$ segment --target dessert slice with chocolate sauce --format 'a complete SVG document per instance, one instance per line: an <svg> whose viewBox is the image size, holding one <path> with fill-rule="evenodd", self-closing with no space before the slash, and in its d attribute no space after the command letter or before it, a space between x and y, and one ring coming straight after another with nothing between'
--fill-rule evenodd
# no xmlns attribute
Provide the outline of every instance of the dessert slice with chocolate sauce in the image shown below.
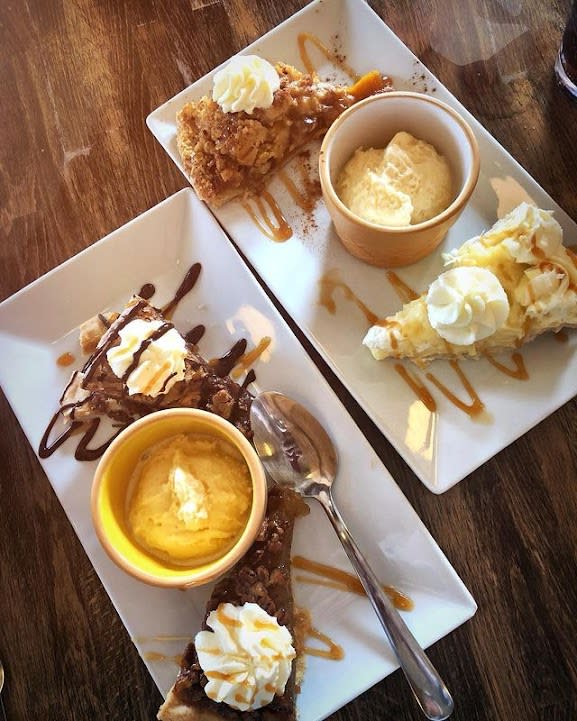
<svg viewBox="0 0 577 721"><path fill-rule="evenodd" d="M249 411L252 397L245 387L255 377L249 373L243 385L238 384L227 375L245 350L246 341L238 341L223 358L207 361L201 357L194 345L186 341L166 317L166 313L154 307L145 299L134 296L119 316L100 314L86 323L81 330L81 346L94 350L82 368L74 372L60 399L60 407L48 426L40 444L39 455L46 458L76 431L85 431L74 454L78 460L93 460L102 454L112 439L94 449L87 448L103 418L108 416L121 429L135 420L151 412L167 408L184 407L203 409L226 418L250 439ZM50 443L49 438L60 415L70 423L64 433Z"/></svg>
<svg viewBox="0 0 577 721"><path fill-rule="evenodd" d="M308 514L308 505L292 491L275 486L269 492L267 514L259 535L243 559L216 584L207 606L202 630L185 649L179 674L158 714L160 721L216 721L222 719L233 721L248 719L252 721L293 721L295 717L295 686L299 676L299 652L295 640L295 617L290 574L290 554L295 518Z"/></svg>

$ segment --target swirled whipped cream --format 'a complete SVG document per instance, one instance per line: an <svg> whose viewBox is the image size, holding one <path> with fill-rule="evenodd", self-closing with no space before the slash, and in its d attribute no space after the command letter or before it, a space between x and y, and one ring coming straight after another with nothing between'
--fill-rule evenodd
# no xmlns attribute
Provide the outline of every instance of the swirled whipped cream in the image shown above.
<svg viewBox="0 0 577 721"><path fill-rule="evenodd" d="M200 665L208 681L204 689L208 697L217 702L223 702L240 711L254 710L270 704L275 695L282 695L291 672L292 659L296 656L289 630L255 603L247 603L240 607L225 602L209 614L206 622L211 631L200 631L195 638L195 645Z"/></svg>
<svg viewBox="0 0 577 721"><path fill-rule="evenodd" d="M274 67L267 61L255 55L235 57L221 70L215 74L214 79L212 98L220 107L226 113L243 111L251 115L255 108L267 108L272 105L274 93L280 86L280 78Z"/></svg>
<svg viewBox="0 0 577 721"><path fill-rule="evenodd" d="M480 267L458 267L444 272L432 283L426 297L427 313L430 324L442 338L454 345L469 345L492 335L506 321L509 311L509 304L507 296L498 278L488 269Z"/></svg>
<svg viewBox="0 0 577 721"><path fill-rule="evenodd" d="M175 328L171 327L159 337L151 341L148 339L165 324L159 320L134 319L119 331L120 344L108 350L106 356L112 370L116 376L124 380L130 395L141 394L153 397L167 393L176 382L184 378L186 348L185 341ZM126 379L125 375L134 363L136 357L137 363Z"/></svg>

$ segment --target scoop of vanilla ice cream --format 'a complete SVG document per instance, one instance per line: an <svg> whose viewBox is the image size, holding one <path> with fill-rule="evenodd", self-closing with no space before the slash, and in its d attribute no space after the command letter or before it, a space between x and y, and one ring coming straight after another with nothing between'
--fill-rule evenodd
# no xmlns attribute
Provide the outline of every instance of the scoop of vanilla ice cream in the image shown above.
<svg viewBox="0 0 577 721"><path fill-rule="evenodd" d="M186 347L185 341L175 328L170 328L158 338L148 343L148 338L165 323L159 320L134 319L119 331L120 343L107 351L106 357L112 370L117 377L122 378L133 363L136 354L140 353L137 365L125 381L129 395L142 394L154 397L168 392L176 382L184 378ZM143 344L147 345L140 354Z"/></svg>
<svg viewBox="0 0 577 721"><path fill-rule="evenodd" d="M222 702L241 711L256 710L270 703L276 695L282 695L291 672L292 660L296 656L289 630L255 603L247 603L239 607L225 602L209 614L206 623L211 630L199 632L195 638L195 645L200 665L208 681L204 689L208 697L217 702Z"/></svg>
<svg viewBox="0 0 577 721"><path fill-rule="evenodd" d="M433 146L402 131L396 134L385 149L358 148L337 177L336 190L343 203L356 215L375 224L398 227L424 222L438 214L450 204L452 197L452 184L450 168L445 158L439 154Z"/></svg>
<svg viewBox="0 0 577 721"><path fill-rule="evenodd" d="M127 513L129 526L136 540L154 555L179 563L195 563L210 560L230 548L242 532L250 512L252 489L249 469L245 461L232 446L221 439L195 434L177 434L148 449L136 466L131 482L133 490L129 498Z"/></svg>
<svg viewBox="0 0 577 721"><path fill-rule="evenodd" d="M255 108L267 108L272 105L275 91L280 87L280 78L274 67L267 61L255 55L235 56L226 66L215 74L212 97L225 113L244 111L251 115Z"/></svg>
<svg viewBox="0 0 577 721"><path fill-rule="evenodd" d="M430 324L442 338L454 345L468 345L488 337L503 325L509 313L509 300L498 278L486 268L472 267L458 267L447 271L439 276L431 285L426 296L427 311Z"/></svg>

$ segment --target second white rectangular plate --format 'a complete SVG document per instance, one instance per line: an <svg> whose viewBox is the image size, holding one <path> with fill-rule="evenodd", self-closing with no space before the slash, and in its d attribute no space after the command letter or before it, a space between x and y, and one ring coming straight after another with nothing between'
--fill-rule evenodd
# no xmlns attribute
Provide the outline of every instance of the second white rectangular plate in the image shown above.
<svg viewBox="0 0 577 721"><path fill-rule="evenodd" d="M485 360L461 364L488 411L481 422L472 420L430 386L439 410L431 413L394 371L393 361L375 362L361 343L368 326L364 315L337 290L335 315L319 304L319 281L328 271L336 272L379 318L397 311L401 303L384 271L362 263L346 253L335 234L324 204L319 201L312 219L297 207L278 177L268 187L294 231L286 243L275 243L259 232L240 202L230 202L214 214L273 292L342 381L423 482L433 492L442 494L577 393L577 336L573 333L566 344L548 336L522 349L530 380L522 382L503 375ZM481 176L472 200L437 252L430 257L397 273L408 285L419 292L425 289L442 269L441 253L457 246L488 227L520 201L531 199L542 208L553 209L564 230L566 246L577 243L577 225L429 72L363 0L315 1L242 52L258 54L272 61L283 60L303 69L298 47L299 32L315 33L329 48L338 43L338 51L359 74L375 68L392 76L396 89L427 90L456 109L471 123L481 150ZM150 129L182 171L182 166L176 146L176 113L186 102L211 93L213 71L151 113L147 120ZM435 362L429 369L464 401L468 399L463 387L446 362ZM308 46L321 78L339 76L334 66ZM311 166L316 167L319 144L311 147ZM292 177L300 183L292 165Z"/></svg>

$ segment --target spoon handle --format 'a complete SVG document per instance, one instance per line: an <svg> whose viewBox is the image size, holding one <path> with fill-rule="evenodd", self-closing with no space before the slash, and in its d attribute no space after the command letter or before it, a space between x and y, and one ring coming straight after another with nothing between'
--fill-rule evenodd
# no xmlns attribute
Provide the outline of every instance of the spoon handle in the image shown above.
<svg viewBox="0 0 577 721"><path fill-rule="evenodd" d="M410 686L425 716L433 721L441 721L449 717L454 707L453 700L444 683L392 603L381 587L380 583L357 546L335 504L330 490L324 488L316 496L323 506L370 600Z"/></svg>

